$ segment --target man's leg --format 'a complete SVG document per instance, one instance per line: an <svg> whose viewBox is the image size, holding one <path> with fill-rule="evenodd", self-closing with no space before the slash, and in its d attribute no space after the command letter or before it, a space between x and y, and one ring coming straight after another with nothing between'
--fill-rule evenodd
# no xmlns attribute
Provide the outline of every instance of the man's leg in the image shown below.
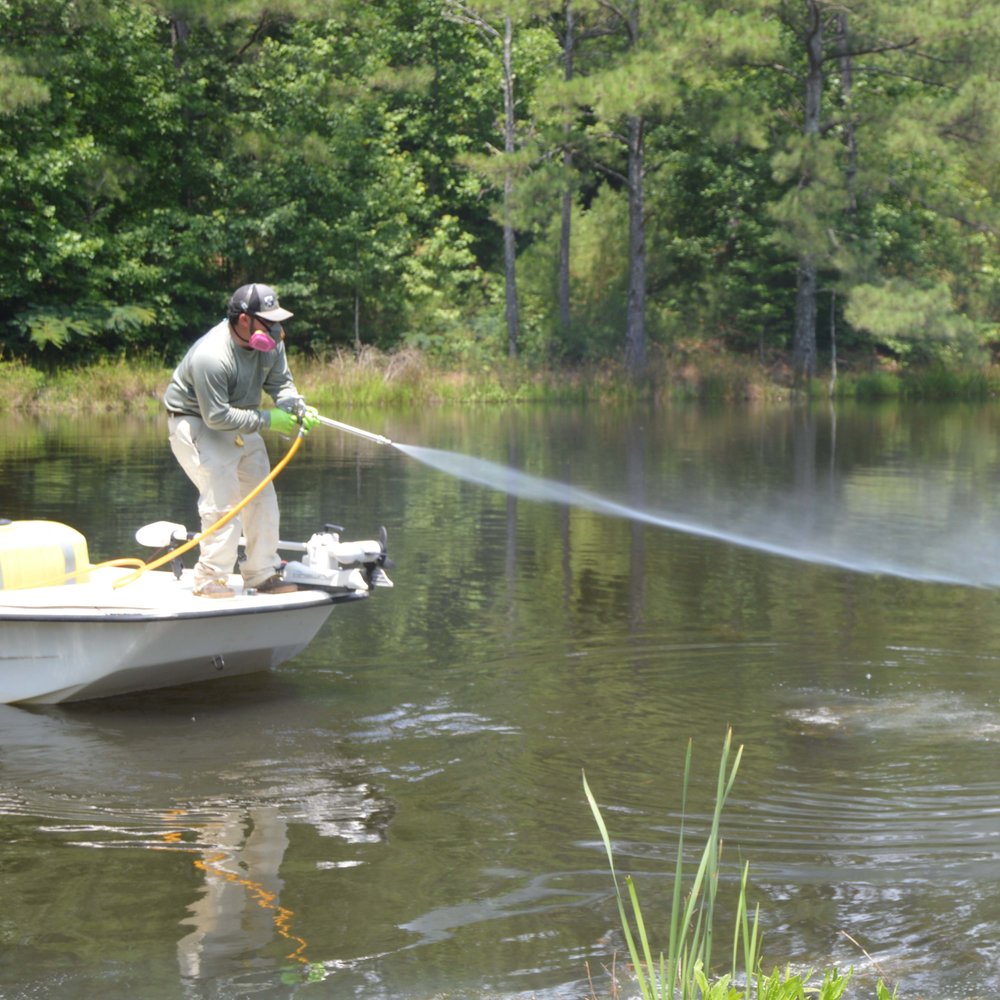
<svg viewBox="0 0 1000 1000"><path fill-rule="evenodd" d="M199 491L198 506L202 531L207 530L241 500L238 466L242 450L236 443L237 435L233 432L210 430L199 417L171 417L169 423L171 448L180 465ZM237 516L221 528L206 537L200 544L200 558L194 569L194 585L196 591L215 579L226 581L234 569L242 527Z"/></svg>
<svg viewBox="0 0 1000 1000"><path fill-rule="evenodd" d="M269 483L262 491L242 512L243 529L246 540L246 558L240 567L246 587L256 587L274 575L279 570L281 561L277 551L280 526L279 508L273 484ZM270 473L270 464L264 441L260 434L247 434L238 473L242 495L248 495Z"/></svg>

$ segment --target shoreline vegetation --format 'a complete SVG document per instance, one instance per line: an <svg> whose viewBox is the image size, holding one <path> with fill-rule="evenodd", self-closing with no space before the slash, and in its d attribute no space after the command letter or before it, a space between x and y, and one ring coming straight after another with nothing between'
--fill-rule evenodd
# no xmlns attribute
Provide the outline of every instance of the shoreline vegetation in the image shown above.
<svg viewBox="0 0 1000 1000"><path fill-rule="evenodd" d="M621 366L609 363L587 367L539 367L504 358L474 366L445 366L415 348L383 353L371 347L319 356L292 355L290 361L299 389L312 405L341 408L402 405L621 402L647 401L758 402L780 403L804 398L854 400L905 399L936 401L986 401L1000 396L1000 366L900 368L883 360L864 359L844 364L838 373L824 372L811 381L806 394L793 392L791 357L750 358L701 346L659 354L650 361L645 378L638 381ZM42 369L18 360L0 360L0 413L125 413L154 415L162 406L161 397L174 366L158 358L121 356L89 364Z"/></svg>

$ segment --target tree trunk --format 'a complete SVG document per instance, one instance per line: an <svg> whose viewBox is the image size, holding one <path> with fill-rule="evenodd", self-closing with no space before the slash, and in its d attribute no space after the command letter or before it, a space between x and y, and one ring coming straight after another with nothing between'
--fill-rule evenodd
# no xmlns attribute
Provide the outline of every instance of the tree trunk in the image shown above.
<svg viewBox="0 0 1000 1000"><path fill-rule="evenodd" d="M838 372L837 367L836 319L836 291L831 289L830 319L829 317L831 350L830 371L830 377L828 385L828 395L832 399L835 391Z"/></svg>
<svg viewBox="0 0 1000 1000"><path fill-rule="evenodd" d="M856 132L851 107L853 84L853 60L850 50L849 19L847 12L841 12L837 22L840 53L840 79L845 118L844 131L844 141L847 153L846 174L849 215L854 216L857 212L856 183L857 165L857 151Z"/></svg>
<svg viewBox="0 0 1000 1000"><path fill-rule="evenodd" d="M181 50L189 38L190 30L186 21L181 16L172 16L170 20L171 47L173 62L175 69L180 69L182 62L182 55Z"/></svg>
<svg viewBox="0 0 1000 1000"><path fill-rule="evenodd" d="M846 148L845 184L847 195L847 211L851 232L856 232L854 227L858 209L856 189L857 161L857 140L852 108L853 74L853 59L850 48L849 16L845 10L837 15L838 46L840 53L840 81L844 122L844 144ZM829 396L833 399L838 374L837 367L836 316L837 293L834 287L831 292L829 321L830 335L830 365Z"/></svg>
<svg viewBox="0 0 1000 1000"><path fill-rule="evenodd" d="M625 366L628 373L634 378L642 374L646 364L645 306L646 286L644 187L644 120L639 112L627 118L629 220L629 283L626 318ZM634 49L638 46L640 26L640 1L634 0L630 7L626 24L630 48Z"/></svg>
<svg viewBox="0 0 1000 1000"><path fill-rule="evenodd" d="M354 302L354 347L356 356L360 354L361 350L360 325L360 297L358 289L355 287Z"/></svg>
<svg viewBox="0 0 1000 1000"><path fill-rule="evenodd" d="M799 253L797 272L797 284L793 349L793 369L796 386L805 383L814 375L816 358L817 268L814 251L807 249ZM810 23L806 41L808 68L806 79L804 133L809 142L819 141L822 86L823 19L819 0L809 0ZM813 181L807 165L798 182L801 188L808 187Z"/></svg>
<svg viewBox="0 0 1000 1000"><path fill-rule="evenodd" d="M519 325L519 312L516 277L516 248L515 233L512 220L513 171L509 161L504 174L504 217L503 234L505 277L506 319L508 338L508 355L515 358L518 353ZM515 150L514 111L514 78L512 66L512 42L513 28L511 18L507 15L504 19L503 54L504 127L504 149L507 156L511 156Z"/></svg>
<svg viewBox="0 0 1000 1000"><path fill-rule="evenodd" d="M570 146L571 123L568 119L564 127L563 167L565 178L565 185L562 197L562 208L560 238L558 297L559 301L559 326L564 335L569 334L571 327L570 280L570 260L572 213L574 187L571 174L573 158ZM571 1L567 0L565 7L566 27L564 41L564 80L569 81L573 79L574 22Z"/></svg>
<svg viewBox="0 0 1000 1000"><path fill-rule="evenodd" d="M644 193L644 123L641 116L633 115L628 118L629 245L629 284L626 323L625 363L627 371L634 377L641 374L646 364L645 309L646 283Z"/></svg>
<svg viewBox="0 0 1000 1000"><path fill-rule="evenodd" d="M800 386L808 381L815 373L816 349L817 283L817 267L810 255L804 255L800 259L797 271L797 279L793 357L794 377L796 386Z"/></svg>

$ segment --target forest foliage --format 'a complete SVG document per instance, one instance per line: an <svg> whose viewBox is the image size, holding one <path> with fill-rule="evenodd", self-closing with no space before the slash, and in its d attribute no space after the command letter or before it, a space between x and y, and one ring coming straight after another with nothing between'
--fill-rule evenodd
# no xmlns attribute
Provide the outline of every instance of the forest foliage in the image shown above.
<svg viewBox="0 0 1000 1000"><path fill-rule="evenodd" d="M342 347L415 348L448 363L474 366L508 353L538 366L626 360L638 371L652 350L719 349L761 357L790 350L806 376L833 350L906 362L976 360L1000 340L1000 255L997 243L1000 136L999 23L982 0L938 0L915 7L900 0L739 0L680 3L598 0L274 0L0 0L0 314L7 329L2 356L45 365L142 354L168 360L220 317L230 290L250 279L273 284L296 316L289 328L298 347L321 355Z"/></svg>

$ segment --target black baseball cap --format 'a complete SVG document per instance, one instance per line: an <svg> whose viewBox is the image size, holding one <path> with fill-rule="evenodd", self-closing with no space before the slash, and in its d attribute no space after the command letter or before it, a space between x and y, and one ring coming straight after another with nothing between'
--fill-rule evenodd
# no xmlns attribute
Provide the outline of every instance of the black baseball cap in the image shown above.
<svg viewBox="0 0 1000 1000"><path fill-rule="evenodd" d="M230 300L228 310L229 317L236 318L241 312L273 322L280 322L292 317L293 313L280 306L277 294L272 287L262 284L255 283L242 286L234 292Z"/></svg>

